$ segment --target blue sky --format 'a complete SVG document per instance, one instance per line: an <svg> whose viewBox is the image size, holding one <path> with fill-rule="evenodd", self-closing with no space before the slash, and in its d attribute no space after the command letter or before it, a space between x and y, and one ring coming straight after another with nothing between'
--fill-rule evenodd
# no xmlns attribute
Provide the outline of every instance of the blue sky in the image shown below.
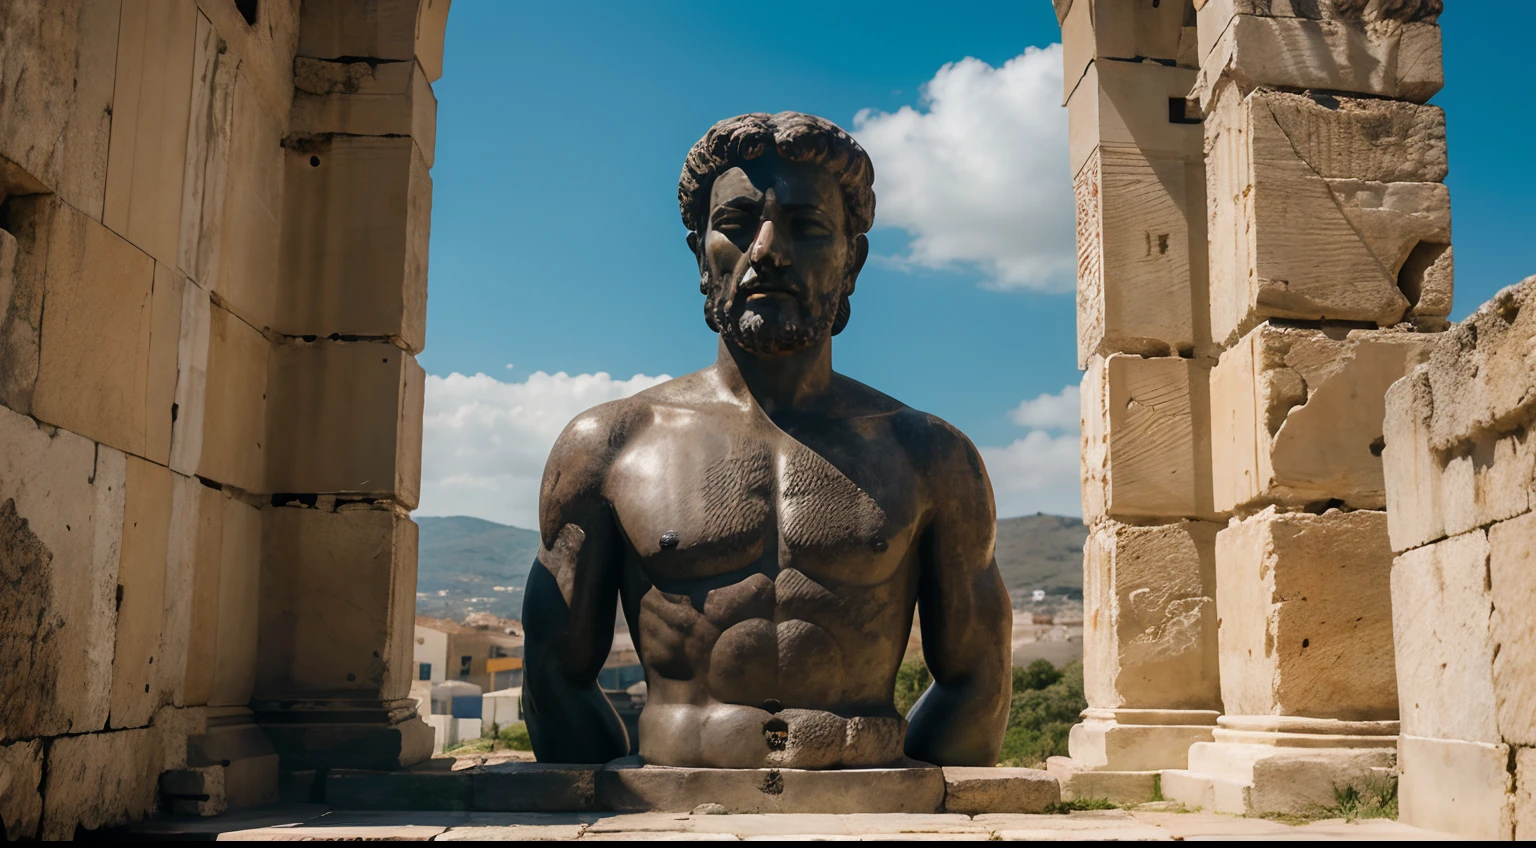
<svg viewBox="0 0 1536 848"><path fill-rule="evenodd" d="M439 101L426 351L420 361L432 376L485 374L480 380L432 381L422 513L466 513L526 525L531 519L530 481L559 426L589 400L592 404L651 383L633 376L679 375L710 363L716 341L703 322L695 268L677 214L675 184L687 148L717 119L747 111L794 109L822 115L868 139L878 174L950 165L931 152L878 145L881 125L903 107L939 111L941 101L922 102L922 86L967 86L1016 108L1021 125L1043 125L1042 137L1010 141L1001 128L989 142L1017 150L1021 165L977 142L979 160L956 172L976 176L997 203L1019 198L1019 214L915 206L880 193L877 225L919 214L956 221L927 242L911 243L904 229L883 226L871 234L875 258L861 275L851 323L835 344L835 367L912 405L949 419L987 449L992 474L1041 475L1015 497L998 497L1016 510L1075 512L1075 425L1064 427L1070 404L1046 401L1010 416L1020 404L1077 382L1070 274L1019 272L1019 258L945 245L975 228L1014 233L1025 250L1071 257L1071 209L1058 89L1052 100L1025 77L1060 58L1021 59L1009 76L999 67L1060 37L1050 3L499 3L455 0L446 33L445 74L434 86ZM1433 101L1448 110L1459 319L1500 288L1534 272L1531 199L1536 180L1517 154L1535 129L1529 109L1508 96L1527 74L1536 3L1483 4L1443 16L1447 86ZM934 80L945 63L969 62Z"/></svg>

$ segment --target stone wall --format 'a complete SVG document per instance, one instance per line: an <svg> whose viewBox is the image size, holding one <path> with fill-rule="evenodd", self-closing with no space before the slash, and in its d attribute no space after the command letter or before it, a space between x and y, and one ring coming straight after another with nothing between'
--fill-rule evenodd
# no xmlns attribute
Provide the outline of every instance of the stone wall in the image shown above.
<svg viewBox="0 0 1536 848"><path fill-rule="evenodd" d="M1401 820L1410 824L1482 838L1536 838L1536 606L1536 347L1536 276L1503 291L1437 341L1427 362L1393 385L1387 396L1385 464L1390 540L1395 552L1391 583L1402 732L1399 742Z"/></svg>
<svg viewBox="0 0 1536 848"><path fill-rule="evenodd" d="M1084 515L1092 530L1085 551L1085 676L1090 709L1072 735L1071 758L1052 762L1068 793L1131 800L1163 794L1226 812L1290 812L1332 800L1332 789L1391 766L1397 728L1382 423L1386 389L1426 356L1431 334L1447 327L1453 285L1444 114L1423 102L1440 87L1438 2L1378 3L1096 0L1056 0L1062 30L1072 170L1077 197L1079 353L1082 368Z"/></svg>
<svg viewBox="0 0 1536 848"><path fill-rule="evenodd" d="M432 732L417 720L408 698L419 468L423 337L435 100L448 0L11 0L0 5L0 573L0 816L6 836L62 837L144 816L158 805L201 814L277 799L280 776L333 765L402 765L429 752Z"/></svg>

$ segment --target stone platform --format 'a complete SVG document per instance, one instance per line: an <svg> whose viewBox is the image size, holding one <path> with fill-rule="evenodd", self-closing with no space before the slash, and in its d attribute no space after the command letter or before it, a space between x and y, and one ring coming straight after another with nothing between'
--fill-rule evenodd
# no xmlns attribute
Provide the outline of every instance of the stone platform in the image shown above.
<svg viewBox="0 0 1536 848"><path fill-rule="evenodd" d="M552 813L601 811L686 813L705 806L730 814L970 813L1038 813L1060 798L1059 783L1046 772L1032 769L912 767L908 768L828 770L672 768L623 763L600 765L557 765L533 763L504 763L451 771L396 771L332 770L325 781L325 798L328 805L341 809Z"/></svg>
<svg viewBox="0 0 1536 848"><path fill-rule="evenodd" d="M667 813L484 813L470 812L328 811L323 807L290 805L207 818L176 817L153 820L133 827L132 836L145 839L217 839L223 841L479 841L483 840L596 841L709 841L824 840L835 841L1214 840L1354 840L1395 841L1456 839L1447 835L1384 820L1351 822L1335 819L1294 826L1268 820L1144 809L1081 812L1064 815L1012 814L698 815Z"/></svg>

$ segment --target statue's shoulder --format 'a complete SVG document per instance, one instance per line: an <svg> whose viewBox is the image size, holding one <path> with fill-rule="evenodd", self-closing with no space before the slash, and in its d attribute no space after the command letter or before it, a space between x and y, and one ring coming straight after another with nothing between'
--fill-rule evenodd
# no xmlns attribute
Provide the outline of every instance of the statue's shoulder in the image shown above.
<svg viewBox="0 0 1536 848"><path fill-rule="evenodd" d="M838 374L840 393L845 399L851 417L882 417L887 419L892 432L903 447L910 453L921 455L950 455L975 450L969 439L957 428L940 417L912 407L875 389L850 378Z"/></svg>

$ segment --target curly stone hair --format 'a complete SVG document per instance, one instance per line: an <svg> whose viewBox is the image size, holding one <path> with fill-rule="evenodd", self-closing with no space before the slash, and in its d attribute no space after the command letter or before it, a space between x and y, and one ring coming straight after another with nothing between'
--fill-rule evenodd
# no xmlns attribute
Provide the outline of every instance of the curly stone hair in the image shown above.
<svg viewBox="0 0 1536 848"><path fill-rule="evenodd" d="M682 221L692 233L703 233L708 216L710 192L715 179L725 171L763 155L771 149L786 161L819 163L838 176L851 235L867 233L874 220L873 166L865 150L845 131L825 119L798 112L783 112L772 115L765 113L749 113L717 122L691 149L685 161L677 190Z"/></svg>

